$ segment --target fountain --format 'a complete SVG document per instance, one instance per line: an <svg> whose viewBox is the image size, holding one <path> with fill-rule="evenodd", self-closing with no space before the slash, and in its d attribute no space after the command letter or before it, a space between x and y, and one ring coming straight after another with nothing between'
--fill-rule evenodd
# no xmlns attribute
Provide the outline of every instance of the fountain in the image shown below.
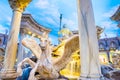
<svg viewBox="0 0 120 80"><path fill-rule="evenodd" d="M77 35L73 35L75 36L72 36L65 40L59 45L52 50L50 45L49 42L50 44L48 37L46 39L46 37L41 38L41 40L40 47L37 43L34 39L35 38L25 38L22 40L22 44L26 47L30 49L35 57L37 58L37 62L34 62L28 58L26 58L19 63L17 69L18 75L19 77L22 73L22 67L26 62L30 65L32 69L30 73L29 80L33 80L36 79L35 73L38 72L38 74L41 76L38 78L42 79L40 78L49 79L55 79L60 77L59 73L61 69L65 68L65 66L69 63L72 53L73 55L75 51L79 50L79 36ZM71 69L72 73L76 71L78 70L75 70L76 64L76 59L79 59L73 56L73 62L71 63ZM73 70L72 68L73 66L74 68ZM52 57L51 55L52 53ZM79 62L78 64L80 64ZM72 47L69 47L70 46Z"/></svg>
<svg viewBox="0 0 120 80"><path fill-rule="evenodd" d="M94 24L94 20L92 7L91 0L77 0L78 8L78 15L79 29L80 43L80 47L81 55L80 53L81 59L81 75L80 79L85 80L100 80L101 72L99 63L98 58L98 47L97 42L96 29ZM52 63L52 61L49 61L51 53L49 53L49 50L45 49L43 50L46 50L46 54L45 51L41 50L43 48L47 46L43 46L39 48L37 44L31 39L26 39L24 46L25 46L30 49L37 58L38 59L37 63L32 62L29 58L25 59L19 64L17 69L18 73L23 69L20 69L23 64L23 63L27 61L31 66L32 64L32 69L29 77L32 78L28 80L36 80L34 75L37 69L42 78L57 78L56 74L62 69L63 69L70 60L70 57L72 53L79 49L79 39L78 35L67 40L64 45L63 52L61 55L55 55L58 56L56 60L55 57ZM14 0L9 0L12 8L14 13L11 26L12 26L9 37L9 43L7 44L6 51L7 54L5 55L4 68L2 71L2 74L0 74L0 78L2 75L2 78L6 78L6 74L8 74L10 75L7 75L7 79L11 78L12 75L13 79L16 78L17 73L15 72L14 65L16 59L15 56L16 56L17 44L18 35L20 27L20 22L22 13L25 8L31 0ZM80 55L73 55L72 58L71 56L72 60L68 65L68 68L66 67L68 70L69 68L70 75L68 76L77 76L78 71L80 71L78 67L80 64L78 60L79 56ZM20 5L26 2L24 1L26 1L27 5L26 4L23 6ZM15 2L19 2L16 4L15 6ZM21 4L17 4L20 2L21 2ZM57 50L54 51L58 51L58 48ZM43 56L44 58L40 57ZM47 62L49 64L46 64ZM8 71L6 72L3 71ZM16 45L13 45L14 44ZM45 62L46 60L46 63ZM33 78L35 79L32 79Z"/></svg>
<svg viewBox="0 0 120 80"><path fill-rule="evenodd" d="M74 52L71 57L72 59L71 60L64 69L60 71L61 74L70 79L75 79L79 78L80 74L80 59L79 50L78 50Z"/></svg>

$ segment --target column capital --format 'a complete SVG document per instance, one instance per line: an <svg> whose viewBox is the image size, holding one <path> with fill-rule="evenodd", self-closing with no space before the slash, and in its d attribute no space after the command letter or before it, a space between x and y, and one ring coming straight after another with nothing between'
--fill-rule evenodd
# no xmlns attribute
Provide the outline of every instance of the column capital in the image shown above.
<svg viewBox="0 0 120 80"><path fill-rule="evenodd" d="M32 0L8 0L10 5L13 10L17 10L23 12L28 5Z"/></svg>

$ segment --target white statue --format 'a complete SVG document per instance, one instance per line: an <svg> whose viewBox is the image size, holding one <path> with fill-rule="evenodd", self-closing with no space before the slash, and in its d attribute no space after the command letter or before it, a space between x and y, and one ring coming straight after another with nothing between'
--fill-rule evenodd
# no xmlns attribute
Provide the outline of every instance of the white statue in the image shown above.
<svg viewBox="0 0 120 80"><path fill-rule="evenodd" d="M40 47L37 43L33 38L25 38L22 40L22 44L26 47L29 48L33 53L35 57L36 55L37 61L36 63L31 60L32 59L26 58L18 64L17 71L19 74L20 76L22 73L22 68L21 70L22 65L26 62L32 67L32 69L30 73L29 80L37 80L37 78L35 75L35 72L38 72L39 73L39 77L38 78L51 79L49 78L55 79L59 77L59 71L64 68L69 61L70 61L70 57L74 51L78 50L79 48L79 36L77 35L75 35L71 37L63 42L65 44L61 44L54 49L54 53L58 51L59 53L59 48L62 47L63 49L64 50L60 53L62 54L57 56L59 57L55 58L51 57L51 55L53 52L50 45L50 40L49 42L48 38L44 37L46 38L41 38L41 40Z"/></svg>

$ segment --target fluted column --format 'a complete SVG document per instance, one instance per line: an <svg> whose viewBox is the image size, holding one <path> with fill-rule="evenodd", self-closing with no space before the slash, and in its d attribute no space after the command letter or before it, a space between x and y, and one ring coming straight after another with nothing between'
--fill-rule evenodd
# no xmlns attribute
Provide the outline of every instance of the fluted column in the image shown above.
<svg viewBox="0 0 120 80"><path fill-rule="evenodd" d="M10 32L8 39L8 41L5 53L4 63L4 67L0 73L0 78L4 79L15 78L16 76L15 70L14 67L16 59L17 44L18 38L20 27L22 13L26 7L31 1L32 0L9 0L9 3L12 9L13 9L13 13Z"/></svg>
<svg viewBox="0 0 120 80"><path fill-rule="evenodd" d="M25 37L26 36L25 31L25 29L21 28L20 31L20 38L19 36L20 39L18 49L19 47L17 57L17 64L21 62L24 58L25 51L23 45L22 46L22 41Z"/></svg>
<svg viewBox="0 0 120 80"><path fill-rule="evenodd" d="M101 75L101 71L100 67L98 53L99 55L98 48L98 43L96 29L95 24L93 11L92 7L91 0L77 0L78 8L78 19L79 27L80 43L80 53L81 71L80 80L100 80Z"/></svg>

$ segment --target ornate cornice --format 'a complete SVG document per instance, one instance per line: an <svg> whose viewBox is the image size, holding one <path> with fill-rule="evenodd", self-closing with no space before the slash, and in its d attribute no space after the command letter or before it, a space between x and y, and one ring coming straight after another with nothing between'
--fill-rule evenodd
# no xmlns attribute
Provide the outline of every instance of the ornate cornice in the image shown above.
<svg viewBox="0 0 120 80"><path fill-rule="evenodd" d="M110 17L112 20L119 21L120 19L120 6L119 6L115 13Z"/></svg>
<svg viewBox="0 0 120 80"><path fill-rule="evenodd" d="M97 32L97 38L99 39L100 38L100 34L104 31L103 28L99 27L101 26L96 26Z"/></svg>
<svg viewBox="0 0 120 80"><path fill-rule="evenodd" d="M28 5L32 0L9 0L9 3L11 7L13 10L17 10L23 12Z"/></svg>
<svg viewBox="0 0 120 80"><path fill-rule="evenodd" d="M29 22L32 26L34 28L40 31L47 32L48 34L51 30L47 28L45 28L45 26L38 24L37 21L35 21L31 14L23 14L22 16L22 20L20 21L25 22Z"/></svg>
<svg viewBox="0 0 120 80"><path fill-rule="evenodd" d="M96 26L97 34L98 39L99 38L101 33L103 32L103 28L102 28L98 26ZM76 31L72 31L73 34L78 34L79 33L77 29Z"/></svg>
<svg viewBox="0 0 120 80"><path fill-rule="evenodd" d="M39 37L38 38L42 37L44 33L47 35L48 35L51 30L42 25L38 23L37 23L36 19L35 21L31 14L22 14L21 24L21 28L19 29L24 29L25 33L31 35L35 34L34 38L35 37Z"/></svg>

